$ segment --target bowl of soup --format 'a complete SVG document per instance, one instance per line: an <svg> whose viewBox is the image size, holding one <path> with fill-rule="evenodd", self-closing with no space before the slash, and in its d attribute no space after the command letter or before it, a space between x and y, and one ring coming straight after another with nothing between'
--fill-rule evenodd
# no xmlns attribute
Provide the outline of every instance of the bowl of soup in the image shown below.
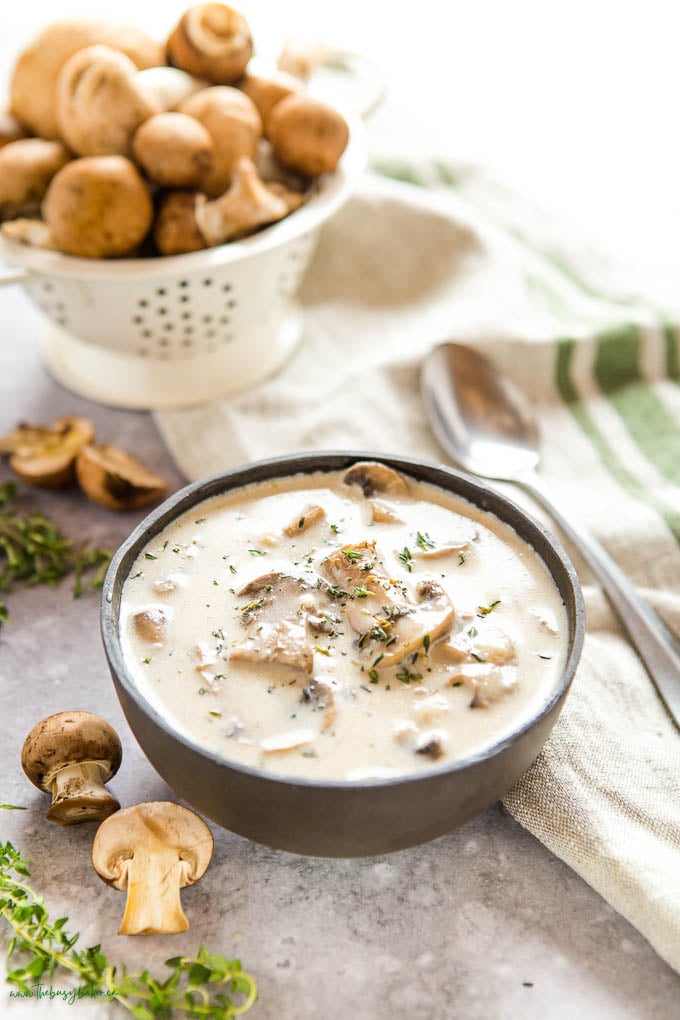
<svg viewBox="0 0 680 1020"><path fill-rule="evenodd" d="M288 851L319 856L378 855L430 840L459 826L500 798L534 761L557 718L577 666L584 635L584 604L576 572L555 537L504 496L461 472L405 458L347 452L292 455L247 465L185 487L152 512L117 551L105 581L102 605L103 640L115 687L131 729L154 767L180 797L221 825L248 838Z"/></svg>

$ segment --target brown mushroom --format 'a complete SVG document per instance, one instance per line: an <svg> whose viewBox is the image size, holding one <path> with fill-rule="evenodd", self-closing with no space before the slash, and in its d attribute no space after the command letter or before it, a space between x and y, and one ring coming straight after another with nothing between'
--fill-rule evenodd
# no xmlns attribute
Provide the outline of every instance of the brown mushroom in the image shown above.
<svg viewBox="0 0 680 1020"><path fill-rule="evenodd" d="M0 148L10 143L27 137L28 133L22 124L9 112L2 112L0 115Z"/></svg>
<svg viewBox="0 0 680 1020"><path fill-rule="evenodd" d="M343 481L346 485L358 485L368 500L376 494L394 496L406 496L408 492L408 485L403 476L386 465L376 462L368 461L366 462L357 462L344 474Z"/></svg>
<svg viewBox="0 0 680 1020"><path fill-rule="evenodd" d="M61 142L34 138L29 138L10 142L0 149L0 219L10 219L24 215L29 215L37 211L52 179L63 166L69 162L71 156Z"/></svg>
<svg viewBox="0 0 680 1020"><path fill-rule="evenodd" d="M173 934L185 931L190 927L181 904L180 889L197 882L205 873L213 852L213 838L209 828L197 814L177 804L159 801L138 804L123 809L103 822L96 833L92 849L92 860L95 870L106 883L127 892L126 908L119 930L121 935Z"/></svg>
<svg viewBox="0 0 680 1020"><path fill-rule="evenodd" d="M196 119L180 112L165 112L152 117L144 122L135 133L132 145L134 158L150 179L163 186L173 188L198 187L212 168L214 157L214 143L207 129Z"/></svg>
<svg viewBox="0 0 680 1020"><path fill-rule="evenodd" d="M168 624L172 615L170 610L164 607L153 606L135 613L132 618L133 627L137 635L147 642L154 644L160 644L166 639Z"/></svg>
<svg viewBox="0 0 680 1020"><path fill-rule="evenodd" d="M121 256L133 252L141 243L151 227L153 208L147 187L134 165L122 155L85 157L72 161L56 174L49 187L43 205L43 213L59 250L72 255L91 258Z"/></svg>
<svg viewBox="0 0 680 1020"><path fill-rule="evenodd" d="M335 170L349 139L349 129L343 117L332 107L303 93L295 93L278 102L267 119L267 134L272 143L276 157L283 165L310 177Z"/></svg>
<svg viewBox="0 0 680 1020"><path fill-rule="evenodd" d="M139 68L154 67L164 63L162 48L142 31L134 27L100 20L75 19L57 21L47 26L28 48L21 54L14 68L10 86L11 110L21 123L43 138L55 139L60 137L56 113L56 82L63 65L76 52L86 47L97 44L107 45L125 54Z"/></svg>
<svg viewBox="0 0 680 1020"><path fill-rule="evenodd" d="M154 241L161 255L176 255L204 249L207 245L196 223L196 204L198 191L176 191L168 194L161 199L154 226Z"/></svg>
<svg viewBox="0 0 680 1020"><path fill-rule="evenodd" d="M208 246L214 246L251 232L258 227L272 223L285 217L289 211L289 204L283 195L277 194L262 181L252 160L242 156L233 167L230 187L220 198L209 202L199 196L196 203L196 221L199 229Z"/></svg>
<svg viewBox="0 0 680 1020"><path fill-rule="evenodd" d="M206 3L191 8L183 14L167 41L168 62L196 76L203 77L216 84L229 84L238 80L244 71L253 51L252 39L247 21L239 12L222 3Z"/></svg>
<svg viewBox="0 0 680 1020"><path fill-rule="evenodd" d="M76 475L79 484L88 497L98 504L113 510L136 509L156 500L164 494L166 486L162 479L148 470L128 452L109 444L98 446L86 446L79 453L76 462Z"/></svg>
<svg viewBox="0 0 680 1020"><path fill-rule="evenodd" d="M92 423L87 419L79 417L65 417L55 421L50 427L20 423L8 436L0 438L0 454L10 454L9 466L24 481L32 485L54 488L69 484L75 478L75 460L82 447L94 441L95 433Z"/></svg>
<svg viewBox="0 0 680 1020"><path fill-rule="evenodd" d="M154 230L155 243L162 254L170 255L196 251L247 235L262 226L278 221L300 206L304 197L280 184L264 184L251 160L242 157L233 169L231 185L221 197L209 202L202 193L182 191L172 192L161 200Z"/></svg>
<svg viewBox="0 0 680 1020"><path fill-rule="evenodd" d="M179 105L179 111L197 119L208 131L212 137L215 147L213 170L202 183L202 189L210 197L216 197L222 194L229 185L233 168L239 158L245 156L251 159L255 157L258 141L263 131L261 118L254 104L247 95L235 88L227 86L215 86L194 94Z"/></svg>
<svg viewBox="0 0 680 1020"><path fill-rule="evenodd" d="M138 85L136 65L123 54L107 46L95 45L78 51L64 65L57 80L57 118L61 135L68 146L80 156L114 155L130 155L133 132L147 119L160 111L153 99Z"/></svg>
<svg viewBox="0 0 680 1020"><path fill-rule="evenodd" d="M46 814L47 819L61 825L68 825L91 820L101 821L119 809L119 802L105 789L105 785L117 772L121 762L122 752L120 741L114 729L99 716L83 711L68 711L51 715L35 725L24 741L21 758L22 767L29 780L38 788L52 795L52 803Z"/></svg>
<svg viewBox="0 0 680 1020"><path fill-rule="evenodd" d="M253 101L263 122L265 134L267 134L267 125L269 116L276 105L284 99L300 91L301 87L300 81L292 76L282 71L278 71L269 76L262 76L248 71L238 83L238 87Z"/></svg>

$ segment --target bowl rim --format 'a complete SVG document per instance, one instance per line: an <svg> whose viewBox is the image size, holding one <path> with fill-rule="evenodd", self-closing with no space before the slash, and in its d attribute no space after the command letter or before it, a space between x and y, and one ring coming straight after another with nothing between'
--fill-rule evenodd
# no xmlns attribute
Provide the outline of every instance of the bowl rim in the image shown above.
<svg viewBox="0 0 680 1020"><path fill-rule="evenodd" d="M288 786L335 790L379 789L409 783L425 782L448 773L462 772L499 755L550 714L568 691L580 660L585 634L585 606L580 582L576 570L559 540L534 517L498 490L468 473L431 461L369 451L330 450L289 454L246 463L184 486L151 511L134 529L114 554L103 584L100 621L105 654L112 673L139 710L171 739L177 741L191 752L217 765L261 781ZM200 502L240 487L287 475L342 470L355 461L378 461L415 478L438 486L486 510L477 500L490 501L510 516L518 515L524 528L547 544L562 569L573 604L573 634L569 639L567 659L553 691L535 712L499 739L466 756L422 771L380 778L355 780L314 779L268 772L230 759L208 749L177 729L146 699L126 666L119 635L119 610L114 610L116 594L121 592L134 560L153 535ZM566 605L562 588L542 556L527 536L518 532L519 538L531 547L547 568ZM417 474L422 469L436 474L442 481L435 481ZM488 511L497 516L507 526L517 530L509 520L492 509ZM468 493L461 493L453 486L462 482Z"/></svg>
<svg viewBox="0 0 680 1020"><path fill-rule="evenodd" d="M245 238L188 254L140 258L100 259L76 257L59 252L31 247L5 238L0 232L0 248L10 265L23 268L30 274L89 280L124 281L134 278L152 277L156 278L183 273L201 272L250 258L279 247L308 233L319 226L347 201L366 168L368 157L367 133L364 123L356 113L342 110L349 127L349 141L336 170L319 178L318 186L309 199L302 207L283 219Z"/></svg>

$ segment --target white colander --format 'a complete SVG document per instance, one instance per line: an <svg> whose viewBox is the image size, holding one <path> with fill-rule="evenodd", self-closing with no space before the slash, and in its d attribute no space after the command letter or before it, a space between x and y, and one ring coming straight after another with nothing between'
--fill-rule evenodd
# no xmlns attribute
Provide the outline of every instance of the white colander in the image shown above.
<svg viewBox="0 0 680 1020"><path fill-rule="evenodd" d="M70 389L101 403L133 409L169 409L203 403L254 384L276 371L293 353L302 335L302 311L294 296L315 249L321 225L347 200L366 165L365 129L359 118L349 116L350 142L336 171L321 182L317 193L296 213L251 237L200 252L179 256L140 259L96 260L77 258L2 240L2 252L7 262L20 270L0 277L0 283L19 283L49 319L39 342L44 363L55 378Z"/></svg>

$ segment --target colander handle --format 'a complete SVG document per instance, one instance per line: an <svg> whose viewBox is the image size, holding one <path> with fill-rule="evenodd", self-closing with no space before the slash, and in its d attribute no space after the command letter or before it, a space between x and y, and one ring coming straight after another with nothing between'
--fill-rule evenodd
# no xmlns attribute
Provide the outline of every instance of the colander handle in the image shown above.
<svg viewBox="0 0 680 1020"><path fill-rule="evenodd" d="M9 268L5 269L0 269L0 286L8 286L23 282L29 275L27 271L19 268Z"/></svg>
<svg viewBox="0 0 680 1020"><path fill-rule="evenodd" d="M375 61L364 53L353 50L329 47L322 43L313 43L296 39L289 39L284 46L278 58L278 66L307 82L311 81L317 72L325 68L336 70L353 79L358 94L357 111L362 118L366 118L381 104L386 92L386 83L384 75Z"/></svg>

